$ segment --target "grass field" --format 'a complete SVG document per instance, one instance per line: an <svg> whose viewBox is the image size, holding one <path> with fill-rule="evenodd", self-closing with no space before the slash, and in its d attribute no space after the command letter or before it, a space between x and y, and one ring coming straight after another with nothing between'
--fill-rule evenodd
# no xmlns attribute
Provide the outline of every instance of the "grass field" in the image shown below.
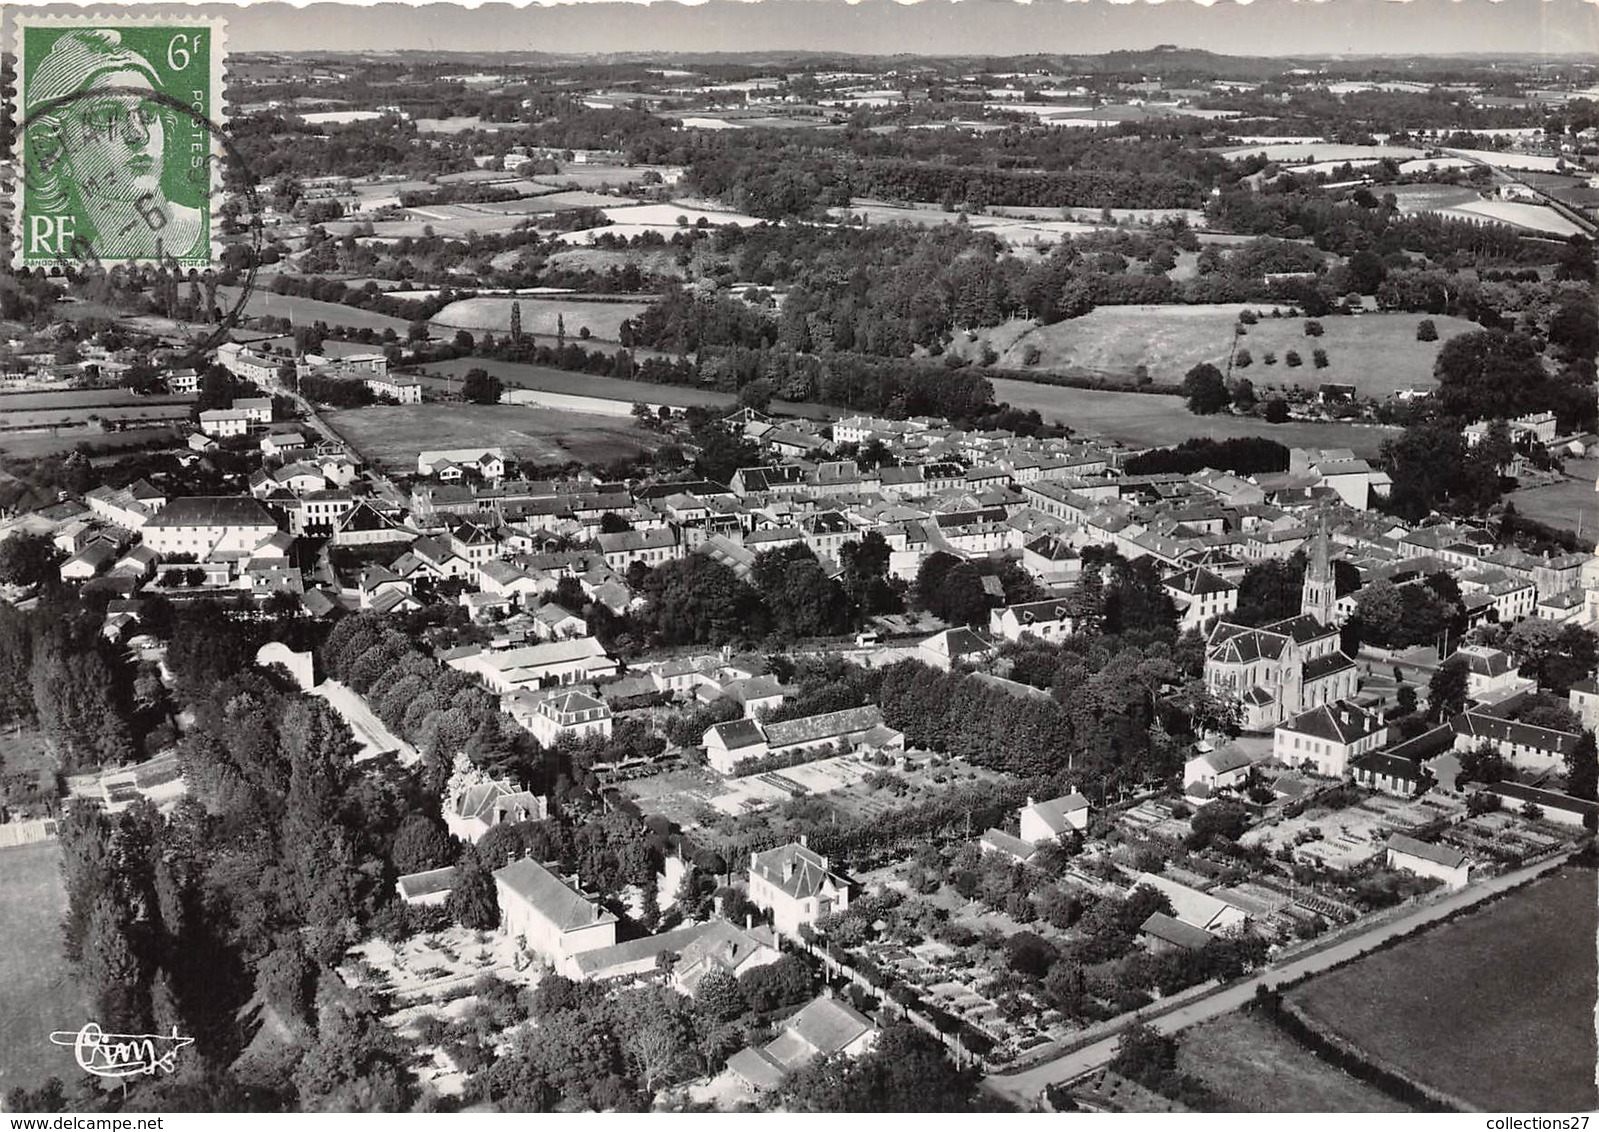
<svg viewBox="0 0 1599 1132"><path fill-rule="evenodd" d="M366 457L388 471L415 471L417 454L424 449L446 449L480 445L504 447L519 459L538 464L582 463L602 464L618 458L635 456L649 447L648 438L632 421L531 407L431 403L412 406L372 407L331 413L328 421Z"/></svg>
<svg viewBox="0 0 1599 1132"><path fill-rule="evenodd" d="M586 328L594 338L611 342L620 340L620 322L638 317L649 307L647 303L606 302L560 299L515 298L508 297L481 297L457 301L440 310L431 322L437 327L504 333L509 331L512 303L520 303L522 331L529 334L552 337L558 333L558 320L563 319L567 340L581 343L580 332Z"/></svg>
<svg viewBox="0 0 1599 1132"><path fill-rule="evenodd" d="M1599 533L1599 494L1594 487L1599 474L1599 459L1566 459L1564 468L1567 478L1564 482L1512 492L1507 498L1522 515L1557 528Z"/></svg>
<svg viewBox="0 0 1599 1132"><path fill-rule="evenodd" d="M1274 426L1256 418L1224 416L1195 416L1188 411L1181 397L1081 389L994 378L995 399L1025 410L1037 409L1046 420L1058 420L1086 436L1103 435L1135 445L1154 446L1171 445L1196 436L1217 439L1262 436L1291 447L1346 447L1365 457L1375 456L1384 440L1397 435L1397 429L1332 422L1290 422Z"/></svg>
<svg viewBox="0 0 1599 1132"><path fill-rule="evenodd" d="M736 400L733 395L715 391L682 386L660 385L592 375L524 363L508 362L472 357L428 364L423 373L460 379L472 368L482 368L508 386L615 399L630 402L642 400L682 407L695 406L732 407Z"/></svg>
<svg viewBox="0 0 1599 1132"><path fill-rule="evenodd" d="M75 1030L87 1020L86 1006L61 951L60 923L67 903L60 871L61 849L55 841L0 850L0 989L0 1094L16 1086L36 1087L53 1074L70 1081L78 1073L70 1050L52 1045L48 1037L54 1030Z"/></svg>
<svg viewBox="0 0 1599 1132"><path fill-rule="evenodd" d="M1177 382L1194 365L1208 361L1224 369L1241 304L1101 307L1082 317L1028 330L1029 323L1004 325L980 332L976 343L957 336L955 346L964 356L973 356L991 339L1001 367L1070 373L1130 375L1142 365L1156 381ZM1270 385L1315 387L1324 382L1353 384L1363 395L1381 397L1400 389L1433 385L1433 366L1442 341L1476 327L1463 319L1434 316L1440 341L1428 343L1415 340L1419 316L1403 313L1369 313L1319 319L1325 333L1318 339L1304 335L1304 318L1262 318L1238 340L1238 348L1248 350L1254 363L1234 374L1248 377L1259 391ZM1314 369L1312 351L1318 347L1328 352L1328 368ZM1283 359L1290 348L1301 354L1303 365L1290 368ZM1036 348L1041 356L1034 366L1026 366L1026 354ZM1265 364L1266 352L1277 354L1276 365ZM1269 311L1270 305L1252 304L1254 309Z"/></svg>
<svg viewBox="0 0 1599 1132"><path fill-rule="evenodd" d="M1410 1109L1319 1058L1276 1029L1270 1022L1247 1013L1236 1013L1187 1031L1182 1034L1178 1068L1201 1079L1225 1100L1226 1111L1260 1113L1285 1112L1402 1112Z"/></svg>
<svg viewBox="0 0 1599 1132"><path fill-rule="evenodd" d="M309 326L320 319L330 326L342 325L357 328L370 328L379 331L392 328L403 338L408 331L408 323L403 320L341 304L273 293L263 286L258 286L244 308L247 316L270 316L290 319L295 326ZM238 288L218 287L219 299L226 310L238 301Z"/></svg>
<svg viewBox="0 0 1599 1132"><path fill-rule="evenodd" d="M1595 871L1568 868L1471 914L1316 979L1289 993L1289 999L1327 1028L1360 1045L1368 1053L1443 1091L1490 1110L1587 1111L1599 1106L1595 1083L1596 932L1599 928L1599 899Z"/></svg>

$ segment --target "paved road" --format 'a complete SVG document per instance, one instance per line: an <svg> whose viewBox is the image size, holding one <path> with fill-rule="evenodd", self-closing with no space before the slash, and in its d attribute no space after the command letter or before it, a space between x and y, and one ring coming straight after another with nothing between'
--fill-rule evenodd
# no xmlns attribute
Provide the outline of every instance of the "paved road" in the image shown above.
<svg viewBox="0 0 1599 1132"><path fill-rule="evenodd" d="M1167 1034L1228 1014L1251 1001L1259 985L1273 986L1336 966L1387 941L1561 866L1564 856L1472 886L1321 950L1217 991L1150 1021L1153 1028ZM1070 1081L1107 1064L1115 1054L1118 1038L1114 1035L1014 1075L989 1075L983 1086L1028 1110L1045 1086Z"/></svg>

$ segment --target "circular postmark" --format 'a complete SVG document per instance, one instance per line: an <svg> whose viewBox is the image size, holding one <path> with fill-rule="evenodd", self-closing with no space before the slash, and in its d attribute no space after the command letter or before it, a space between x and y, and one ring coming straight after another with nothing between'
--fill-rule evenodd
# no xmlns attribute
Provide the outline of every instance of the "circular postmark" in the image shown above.
<svg viewBox="0 0 1599 1132"><path fill-rule="evenodd" d="M110 85L68 92L33 106L18 126L22 197L47 193L73 202L79 216L94 216L99 223L80 225L68 235L59 232L49 255L50 265L21 263L19 268L45 270L88 282L89 291L111 297L144 283L175 296L183 283L204 292L204 329L172 318L188 358L199 358L224 341L241 319L254 290L261 257L264 226L259 194L241 151L224 129L169 93L140 86ZM175 172L161 151L170 121L185 126L189 136L205 139ZM213 301L218 285L238 286L237 298L224 310ZM127 153L129 142L152 153Z"/></svg>

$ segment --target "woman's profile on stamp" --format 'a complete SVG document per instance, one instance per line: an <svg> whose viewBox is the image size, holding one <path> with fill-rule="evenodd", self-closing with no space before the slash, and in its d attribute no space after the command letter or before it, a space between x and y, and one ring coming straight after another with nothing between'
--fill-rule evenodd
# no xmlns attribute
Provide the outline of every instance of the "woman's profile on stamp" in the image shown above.
<svg viewBox="0 0 1599 1132"><path fill-rule="evenodd" d="M165 93L161 67L126 43L116 28L73 29L60 36L33 66L25 84L28 145L34 156L27 171L27 202L23 243L26 258L88 246L101 261L166 260L191 263L209 253L210 234L205 210L174 199L164 182L173 172L187 172L189 157L172 144L179 118L171 106L142 92Z"/></svg>

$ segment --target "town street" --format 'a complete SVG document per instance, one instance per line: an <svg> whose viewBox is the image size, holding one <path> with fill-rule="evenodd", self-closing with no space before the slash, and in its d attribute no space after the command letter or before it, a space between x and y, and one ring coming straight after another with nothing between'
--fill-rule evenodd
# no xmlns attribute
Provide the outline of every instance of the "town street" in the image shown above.
<svg viewBox="0 0 1599 1132"><path fill-rule="evenodd" d="M1247 1004L1261 985L1270 987L1331 968L1459 910L1526 883L1561 866L1566 856L1562 856L1477 884L1324 949L1230 985L1151 1020L1152 1027L1167 1034L1225 1015ZM1019 1073L989 1075L983 1086L1029 1110L1045 1086L1071 1081L1111 1062L1119 1040L1115 1034Z"/></svg>

